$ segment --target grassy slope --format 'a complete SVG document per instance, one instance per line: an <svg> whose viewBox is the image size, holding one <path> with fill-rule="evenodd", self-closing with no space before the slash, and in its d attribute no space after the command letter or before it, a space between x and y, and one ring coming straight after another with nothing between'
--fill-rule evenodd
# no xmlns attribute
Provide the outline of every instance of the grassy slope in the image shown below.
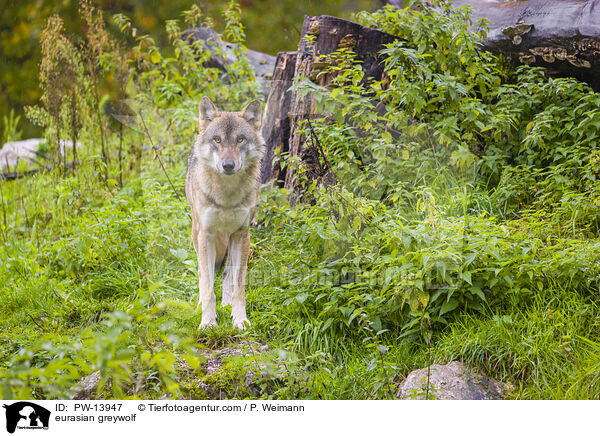
<svg viewBox="0 0 600 436"><path fill-rule="evenodd" d="M197 302L194 252L189 240L189 218L186 205L177 200L149 161L148 172L121 189L105 189L90 168L80 170L76 179L59 179L52 173L2 184L7 226L2 246L0 304L3 308L1 335L4 397L60 397L68 394L67 389L82 375L98 369L113 377L101 395L153 397L167 393L184 397L203 397L202 391L186 383L179 363L187 357L193 368L203 360L195 351L243 341L231 328L228 309L218 309L222 328L211 333L196 332L200 314L194 311ZM598 398L598 329L600 310L593 297L574 293L560 283L536 292L529 304L487 309L482 315L465 315L434 334L429 352L432 361L440 363L460 358L515 386L513 398ZM252 284L248 291L249 316L255 326L242 336L270 344L272 350L287 350L296 354L276 353L265 359L279 363L272 372L279 384L265 386L259 395L285 398L392 398L398 381L410 371L428 364L428 348L423 342L410 342L391 333L383 334L376 342L388 348L385 354L362 335L334 336L314 329L292 310L286 294L293 288ZM281 271L292 257L300 255L271 229L259 228L254 231L251 268ZM243 359L225 366L217 378L227 394L241 398L257 395L240 387L240 379L248 368ZM183 166L170 167L171 174L181 188Z"/></svg>

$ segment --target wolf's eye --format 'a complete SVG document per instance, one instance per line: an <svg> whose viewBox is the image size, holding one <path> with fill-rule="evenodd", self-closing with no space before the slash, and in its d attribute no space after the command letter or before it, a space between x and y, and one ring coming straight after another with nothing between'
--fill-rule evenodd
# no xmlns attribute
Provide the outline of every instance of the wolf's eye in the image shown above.
<svg viewBox="0 0 600 436"><path fill-rule="evenodd" d="M237 143L241 143L244 142L245 138L245 137L241 135L237 137Z"/></svg>
<svg viewBox="0 0 600 436"><path fill-rule="evenodd" d="M213 139L214 142L219 143L221 142L221 137L219 136L214 136Z"/></svg>

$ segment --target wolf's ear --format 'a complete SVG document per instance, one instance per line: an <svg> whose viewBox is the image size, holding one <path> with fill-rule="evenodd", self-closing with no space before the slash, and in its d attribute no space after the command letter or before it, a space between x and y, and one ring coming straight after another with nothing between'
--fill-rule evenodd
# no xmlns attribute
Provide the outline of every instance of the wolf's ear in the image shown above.
<svg viewBox="0 0 600 436"><path fill-rule="evenodd" d="M204 96L201 100L199 106L199 122L200 128L204 128L208 123L218 116L218 111L213 102L208 97Z"/></svg>
<svg viewBox="0 0 600 436"><path fill-rule="evenodd" d="M258 129L260 125L260 121L261 103L257 100L253 100L242 110L241 115L244 119L250 123L257 129Z"/></svg>

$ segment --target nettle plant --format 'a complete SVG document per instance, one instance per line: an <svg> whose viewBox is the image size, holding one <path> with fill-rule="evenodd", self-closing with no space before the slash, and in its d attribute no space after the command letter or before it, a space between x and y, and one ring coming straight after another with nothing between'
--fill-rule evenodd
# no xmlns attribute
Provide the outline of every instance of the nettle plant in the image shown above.
<svg viewBox="0 0 600 436"><path fill-rule="evenodd" d="M345 48L328 56L326 73L333 80L323 87L303 77L294 87L301 97L310 94L324 117L305 126L306 147L323 147L331 177L305 181L312 204L299 204L278 227L287 229L277 236L283 246L293 240L295 251L303 256L288 259L286 274L272 283L292 293L282 304L312 326L303 333L309 337L315 329L330 332L332 338L397 330L410 336L445 325L461 312L526 303L536 290L563 281L584 293L599 286L593 272L598 270L593 246L567 238L598 231L598 153L596 147L600 117L599 95L573 79L546 79L540 69L526 67L514 68L490 54L478 51L478 43L485 35L484 22L479 33L472 33L467 9L452 9L447 2L439 2L436 9L398 9L391 7L358 16L360 22L400 37L381 51L385 64L384 79L367 81L354 53ZM546 234L548 221L558 223L558 238L550 243ZM577 261L586 272L572 274ZM275 203L268 203L267 210L276 208Z"/></svg>
<svg viewBox="0 0 600 436"><path fill-rule="evenodd" d="M73 161L77 159L76 148L77 140L88 108L87 99L89 82L86 77L84 64L80 50L65 34L63 21L57 14L49 19L46 27L41 35L42 51L42 61L40 65L40 86L42 90L42 107L27 108L27 116L37 124L48 128L48 135L51 140L49 150L50 157L61 167L62 160L66 160L66 153L65 146L60 144L64 137L68 137L72 140L73 152Z"/></svg>
<svg viewBox="0 0 600 436"><path fill-rule="evenodd" d="M407 113L425 123L439 135L438 143L445 144L447 139L456 145L452 162L459 166L477 165L478 184L488 189L496 189L494 201L497 209L487 211L512 217L526 206L555 209L564 217L578 213L580 230L598 230L598 216L587 203L575 200L583 194L594 204L598 205L597 141L600 134L600 95L574 79L547 79L541 68L521 67L514 69L501 60L477 49L478 39L486 36L483 22L479 34L473 34L469 28L470 20L466 8L452 9L448 2L439 2L437 13L426 7L421 11L387 8L373 14L361 13L358 18L361 23L397 35L402 39L384 50L390 83L382 83L381 91L375 90L377 97L392 109Z"/></svg>

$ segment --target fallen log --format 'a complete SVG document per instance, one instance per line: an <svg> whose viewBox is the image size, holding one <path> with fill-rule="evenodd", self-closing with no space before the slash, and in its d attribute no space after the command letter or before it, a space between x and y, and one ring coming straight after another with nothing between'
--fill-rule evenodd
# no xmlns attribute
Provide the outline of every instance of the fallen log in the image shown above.
<svg viewBox="0 0 600 436"><path fill-rule="evenodd" d="M516 63L543 67L550 76L563 77L572 77L589 84L595 91L600 91L600 0L524 0L514 1L500 0L483 2L475 0L454 0L455 7L468 6L472 9L471 16L475 26L480 19L489 19L489 32L482 44L484 49L495 54L500 54Z"/></svg>
<svg viewBox="0 0 600 436"><path fill-rule="evenodd" d="M0 179L8 181L16 180L16 179L29 176L44 171L48 171L53 170L57 167L50 165L44 166L38 168L22 171L14 171L0 172ZM68 162L63 165L59 166L62 168L72 168L74 164L73 162ZM74 162L77 164L79 162Z"/></svg>

